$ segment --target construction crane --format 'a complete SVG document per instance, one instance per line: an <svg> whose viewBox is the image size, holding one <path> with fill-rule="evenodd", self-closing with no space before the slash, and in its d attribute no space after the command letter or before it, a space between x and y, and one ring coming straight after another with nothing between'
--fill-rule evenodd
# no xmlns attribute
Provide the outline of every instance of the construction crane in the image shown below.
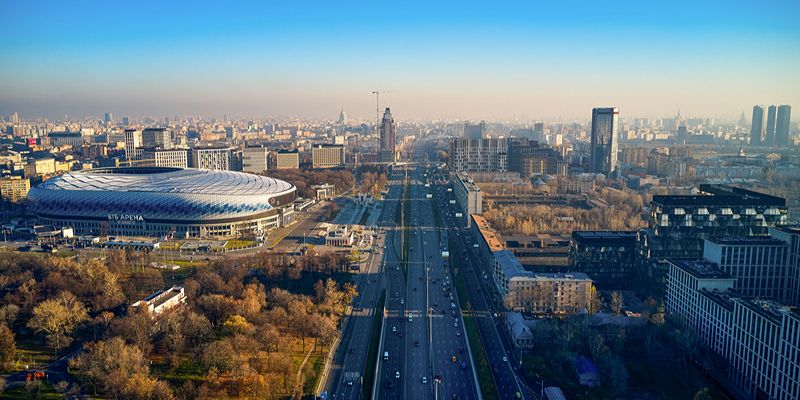
<svg viewBox="0 0 800 400"><path fill-rule="evenodd" d="M380 133L379 132L380 122L380 113L379 98L380 94L394 93L394 91L388 91L376 89L377 90L372 91L371 93L376 95L376 134Z"/></svg>

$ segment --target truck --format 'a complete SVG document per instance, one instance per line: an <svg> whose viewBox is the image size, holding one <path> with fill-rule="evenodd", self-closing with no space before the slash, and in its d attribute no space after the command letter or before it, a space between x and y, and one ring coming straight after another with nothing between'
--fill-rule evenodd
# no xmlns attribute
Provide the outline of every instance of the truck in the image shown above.
<svg viewBox="0 0 800 400"><path fill-rule="evenodd" d="M452 205L456 204L456 201L452 199L450 201L449 199L449 204L454 204Z"/></svg>
<svg viewBox="0 0 800 400"><path fill-rule="evenodd" d="M386 361L388 361L389 357L389 352L387 351L385 351L383 356L383 360Z"/></svg>
<svg viewBox="0 0 800 400"><path fill-rule="evenodd" d="M459 212L457 213L455 213L455 217L458 218L462 218L463 216L463 214Z"/></svg>
<svg viewBox="0 0 800 400"><path fill-rule="evenodd" d="M426 198L430 199L432 198L432 194L426 194Z"/></svg>

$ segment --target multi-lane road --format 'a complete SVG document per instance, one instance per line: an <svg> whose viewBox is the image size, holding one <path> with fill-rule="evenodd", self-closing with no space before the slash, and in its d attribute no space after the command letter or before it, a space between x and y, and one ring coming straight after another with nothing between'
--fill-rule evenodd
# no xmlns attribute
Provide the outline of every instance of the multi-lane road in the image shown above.
<svg viewBox="0 0 800 400"><path fill-rule="evenodd" d="M391 240L397 202L400 193L398 188L390 188L386 199L380 207L373 210L374 214L369 216L367 225L377 225L379 233L374 242L373 251L363 265L365 266L355 279L360 294L353 300L353 310L346 323L340 343L334 355L328 376L322 391L328 399L360 399L364 383L363 374L366 365L376 361L367 359L375 312L378 300L385 285L383 274L385 259L392 250L386 251L386 243Z"/></svg>
<svg viewBox="0 0 800 400"><path fill-rule="evenodd" d="M358 399L365 383L360 378L367 363L377 363L377 368L371 397L383 399L481 399L463 323L458 296L455 292L450 261L457 266L465 285L498 394L501 399L538 399L537 395L527 388L518 374L517 360L501 331L502 327L487 296L488 286L481 274L488 269L473 252L464 223L455 219L456 206L449 204L452 197L441 174L423 162L393 167L389 177L389 186L377 224L381 232L375 244L375 250L359 278L360 295L354 302L354 311L346 326L325 387L328 399ZM375 361L367 359L375 303L384 288L386 296L379 350ZM405 226L397 226L397 213L402 213ZM444 259L441 251L448 251L452 260ZM408 247L407 260L403 261L403 248ZM404 193L408 199L408 207L403 206ZM435 217L434 207L438 208L440 220Z"/></svg>

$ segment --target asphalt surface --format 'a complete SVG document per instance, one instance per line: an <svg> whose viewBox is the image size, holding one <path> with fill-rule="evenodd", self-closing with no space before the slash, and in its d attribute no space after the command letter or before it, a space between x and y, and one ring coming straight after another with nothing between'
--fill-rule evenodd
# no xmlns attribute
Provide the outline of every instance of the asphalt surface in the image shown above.
<svg viewBox="0 0 800 400"><path fill-rule="evenodd" d="M425 168L410 166L405 168L396 168L391 180L392 186L401 185L407 176L409 184L410 214L408 218L409 246L407 281L403 279L403 270L395 253L387 249L387 272L389 287L388 311L384 331L384 340L380 355L389 352L388 360L381 359L378 397L385 399L477 399L477 389L473 378L472 364L469 358L457 296L452 296L452 281L447 260L442 258L442 251L447 249L447 230L436 225L433 209L434 202L426 196L433 193L433 185L426 186ZM396 243L396 249L403 249L399 239ZM398 239L403 231L396 231Z"/></svg>
<svg viewBox="0 0 800 400"><path fill-rule="evenodd" d="M383 268L385 231L381 228L373 247L373 251L355 280L360 293L353 301L353 310L346 323L340 344L333 358L328 376L323 388L324 396L328 399L359 399L364 384L363 375L366 363L374 363L376 360L366 360L372 331L375 309L383 284L381 272ZM388 222L394 222L394 208L390 207L385 203L379 207L375 207L367 220L367 226L374 224L382 227Z"/></svg>
<svg viewBox="0 0 800 400"><path fill-rule="evenodd" d="M436 191L435 196L441 209L446 211L445 224L459 228L455 230L451 250L451 257L454 257L465 282L466 291L479 329L480 337L488 358L494 380L500 399L538 399L538 395L526 386L519 365L519 360L507 339L501 320L494 315L500 315L501 310L496 310L491 302L487 293L493 290L492 286L490 266L484 266L472 246L470 233L461 221L455 221L454 214L459 211L456 205L450 205L449 200L454 199L453 194L446 191L443 184L439 183L440 189ZM483 278L484 271L487 278Z"/></svg>

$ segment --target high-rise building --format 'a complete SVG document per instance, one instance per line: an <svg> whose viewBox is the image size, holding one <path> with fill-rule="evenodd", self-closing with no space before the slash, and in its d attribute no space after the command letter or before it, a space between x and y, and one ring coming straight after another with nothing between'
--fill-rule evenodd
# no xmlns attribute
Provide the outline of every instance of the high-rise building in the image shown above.
<svg viewBox="0 0 800 400"><path fill-rule="evenodd" d="M573 231L570 246L570 264L573 271L585 273L593 280L600 290L630 290L632 286L638 263L636 247L637 235L635 231Z"/></svg>
<svg viewBox="0 0 800 400"><path fill-rule="evenodd" d="M788 294L788 304L800 305L800 225L784 225L782 226L770 227L769 231L771 236L786 243L788 249L786 267L786 276L788 280L786 283Z"/></svg>
<svg viewBox="0 0 800 400"><path fill-rule="evenodd" d="M142 162L136 165L147 166L181 168L188 168L188 150L184 149L172 149L150 148L141 148L141 156Z"/></svg>
<svg viewBox="0 0 800 400"><path fill-rule="evenodd" d="M274 165L276 169L299 169L299 152L296 150L279 150L274 154L275 160Z"/></svg>
<svg viewBox="0 0 800 400"><path fill-rule="evenodd" d="M268 170L268 149L262 146L253 146L243 148L243 155L242 168L243 172L260 173Z"/></svg>
<svg viewBox="0 0 800 400"><path fill-rule="evenodd" d="M142 142L141 147L155 147L163 149L169 149L173 147L172 144L171 132L167 129L161 128L146 128L141 132Z"/></svg>
<svg viewBox="0 0 800 400"><path fill-rule="evenodd" d="M109 112L106 112L104 115L104 122L107 124L113 122L113 114Z"/></svg>
<svg viewBox="0 0 800 400"><path fill-rule="evenodd" d="M553 175L566 175L568 167L568 163L561 155L558 151L549 146L538 143L540 142L527 140L520 138L512 138L509 142L508 149L508 170L518 172L524 177L546 174Z"/></svg>
<svg viewBox="0 0 800 400"><path fill-rule="evenodd" d="M612 108L593 108L592 113L591 138L589 164L589 172L610 175L615 172L617 167L618 128L619 112L617 107Z"/></svg>
<svg viewBox="0 0 800 400"><path fill-rule="evenodd" d="M4 177L0 178L0 196L4 201L8 201L14 203L19 202L26 198L30 188L30 179L17 176L13 176L9 177Z"/></svg>
<svg viewBox="0 0 800 400"><path fill-rule="evenodd" d="M637 243L641 257L645 261L656 290L663 290L663 284L667 270L664 260L668 258L700 258L703 254L704 239L712 237L735 236L766 236L769 232L769 227L786 224L788 212L785 199L757 192L729 186L703 184L698 187L699 194L693 195L654 195L650 207L651 212L648 228L639 232L640 237Z"/></svg>
<svg viewBox="0 0 800 400"><path fill-rule="evenodd" d="M347 115L344 111L342 108L341 110L336 124L343 125L347 124Z"/></svg>
<svg viewBox="0 0 800 400"><path fill-rule="evenodd" d="M775 140L775 145L784 146L789 144L789 138L791 109L791 105L780 105L777 109Z"/></svg>
<svg viewBox="0 0 800 400"><path fill-rule="evenodd" d="M13 124L17 124L20 122L20 118L18 112L15 112L11 114L9 121L10 122Z"/></svg>
<svg viewBox="0 0 800 400"><path fill-rule="evenodd" d="M767 116L766 127L764 137L764 145L771 146L775 144L776 123L776 119L777 107L773 105L768 107Z"/></svg>
<svg viewBox="0 0 800 400"><path fill-rule="evenodd" d="M466 123L464 127L464 139L483 139L486 135L486 122L484 121L479 122L481 123L475 124Z"/></svg>
<svg viewBox="0 0 800 400"><path fill-rule="evenodd" d="M766 297L788 302L791 294L788 286L786 266L787 260L787 245L784 241L766 236L742 237L728 236L705 239L703 258L716 264L718 269L738 279L733 288L745 296L758 297Z"/></svg>
<svg viewBox="0 0 800 400"><path fill-rule="evenodd" d="M757 146L763 144L763 137L765 129L764 118L764 107L759 105L753 106L753 113L751 125L750 144Z"/></svg>
<svg viewBox="0 0 800 400"><path fill-rule="evenodd" d="M312 168L332 168L344 166L345 160L345 155L344 146L331 144L320 144L312 147Z"/></svg>
<svg viewBox="0 0 800 400"><path fill-rule="evenodd" d="M380 127L380 162L395 162L396 132L396 125L389 108L387 107L383 116Z"/></svg>
<svg viewBox="0 0 800 400"><path fill-rule="evenodd" d="M449 167L451 171L486 172L504 172L508 170L508 138L457 139L450 140Z"/></svg>
<svg viewBox="0 0 800 400"><path fill-rule="evenodd" d="M717 264L703 259L687 260L670 260L666 294L664 302L668 317L684 327L729 364L727 368L729 381L746 393L745 398L787 399L800 397L800 360L798 356L800 352L800 313L797 307L787 306L772 300L747 296L734 289L737 278L719 270Z"/></svg>
<svg viewBox="0 0 800 400"><path fill-rule="evenodd" d="M232 170L232 148L228 147L199 147L191 149L191 167L193 168L211 170Z"/></svg>
<svg viewBox="0 0 800 400"><path fill-rule="evenodd" d="M122 122L121 120L123 126L128 126L129 124L129 117L126 116L122 118Z"/></svg>
<svg viewBox="0 0 800 400"><path fill-rule="evenodd" d="M225 129L226 139L230 141L235 140L236 140L237 136L237 131L235 127L231 126L226 126Z"/></svg>
<svg viewBox="0 0 800 400"><path fill-rule="evenodd" d="M540 142L544 142L545 138L544 123L542 122L535 122L533 128L534 140L536 140Z"/></svg>
<svg viewBox="0 0 800 400"><path fill-rule="evenodd" d="M140 149L143 145L142 131L135 129L126 129L124 133L125 137L125 156L128 161L138 159L141 154L141 149Z"/></svg>

